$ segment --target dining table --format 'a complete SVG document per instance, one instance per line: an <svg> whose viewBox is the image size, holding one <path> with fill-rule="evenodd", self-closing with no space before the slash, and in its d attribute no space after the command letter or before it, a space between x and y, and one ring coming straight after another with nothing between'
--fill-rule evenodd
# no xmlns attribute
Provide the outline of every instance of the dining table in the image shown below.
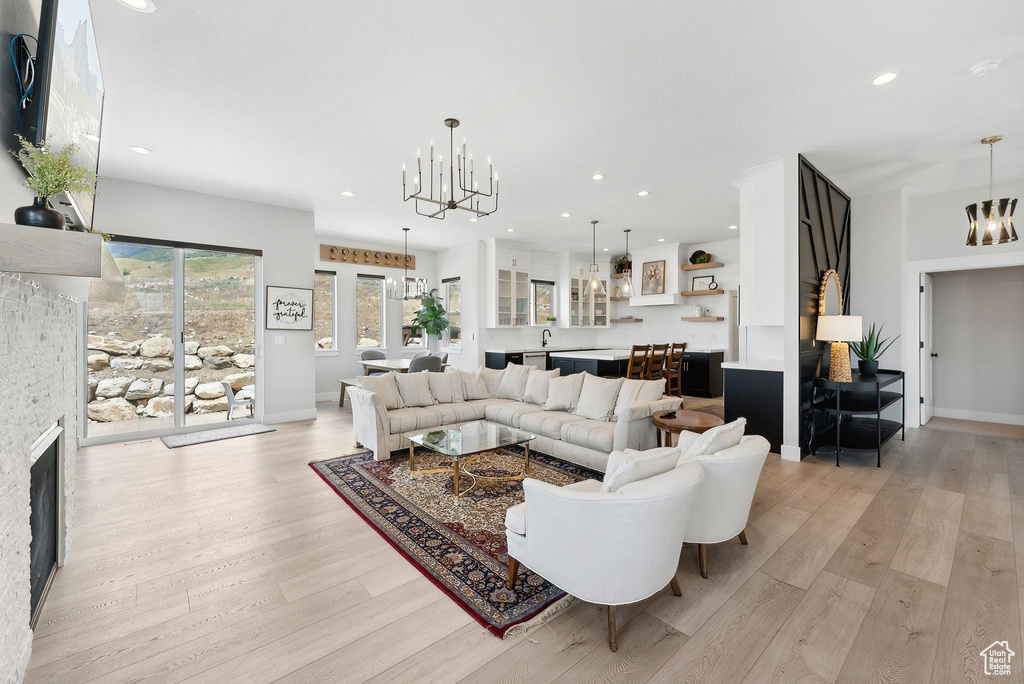
<svg viewBox="0 0 1024 684"><path fill-rule="evenodd" d="M407 373L412 359L383 359L361 360L360 362L363 366L365 374L374 371L378 371L402 373ZM449 364L443 362L442 370L446 369Z"/></svg>

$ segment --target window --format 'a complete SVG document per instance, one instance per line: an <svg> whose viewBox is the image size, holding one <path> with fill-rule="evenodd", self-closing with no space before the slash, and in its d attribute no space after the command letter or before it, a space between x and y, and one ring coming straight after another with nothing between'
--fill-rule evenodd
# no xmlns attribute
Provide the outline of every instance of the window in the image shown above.
<svg viewBox="0 0 1024 684"><path fill-rule="evenodd" d="M315 349L320 350L337 350L337 344L335 307L336 295L336 283L337 277L335 272L317 270L314 277L314 303L313 312Z"/></svg>
<svg viewBox="0 0 1024 684"><path fill-rule="evenodd" d="M455 348L461 348L461 282L459 278L444 280L443 282L445 293L446 308L448 313L449 323L449 327L447 331L447 346Z"/></svg>
<svg viewBox="0 0 1024 684"><path fill-rule="evenodd" d="M421 307L421 300L417 298L402 300L403 313L402 326L403 347L423 347L426 337L423 332L422 328L415 324L415 316Z"/></svg>
<svg viewBox="0 0 1024 684"><path fill-rule="evenodd" d="M550 326L555 323L548 319L554 316L554 291L555 283L548 281L538 281L536 280L531 282L532 318L532 325Z"/></svg>
<svg viewBox="0 0 1024 684"><path fill-rule="evenodd" d="M384 334L384 277L359 275L356 282L356 348L381 348L385 347Z"/></svg>

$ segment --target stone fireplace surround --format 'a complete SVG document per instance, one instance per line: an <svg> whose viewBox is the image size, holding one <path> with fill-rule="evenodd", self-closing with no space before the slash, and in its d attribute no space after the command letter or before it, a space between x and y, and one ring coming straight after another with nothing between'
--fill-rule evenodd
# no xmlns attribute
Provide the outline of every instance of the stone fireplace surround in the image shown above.
<svg viewBox="0 0 1024 684"><path fill-rule="evenodd" d="M64 427L63 478L64 513L63 548L58 550L58 556L67 555L74 536L75 507L74 502L75 463L79 430L80 352L81 328L80 305L73 300L29 282L29 277L0 273L0 684L14 684L22 681L31 653L29 557L30 532L29 519L29 482L33 443L62 418Z"/></svg>

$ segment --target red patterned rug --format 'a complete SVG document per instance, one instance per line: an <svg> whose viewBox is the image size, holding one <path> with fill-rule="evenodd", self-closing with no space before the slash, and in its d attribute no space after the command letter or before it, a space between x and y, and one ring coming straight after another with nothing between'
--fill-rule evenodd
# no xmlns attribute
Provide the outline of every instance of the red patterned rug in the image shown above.
<svg viewBox="0 0 1024 684"><path fill-rule="evenodd" d="M533 619L564 597L566 593L527 569L522 567L515 590L507 589L507 558L504 519L506 509L524 500L521 481L480 481L456 503L452 474L410 474L408 456L395 454L390 460L377 462L369 452L309 464L339 495L411 563L492 633L502 638L510 628ZM530 453L530 477L561 486L588 478L602 478L600 473L536 453ZM522 472L523 450L517 446L487 452L473 470L483 475L497 471ZM450 458L419 448L416 453L416 469L423 470L450 465ZM464 475L459 484L464 491L470 483Z"/></svg>

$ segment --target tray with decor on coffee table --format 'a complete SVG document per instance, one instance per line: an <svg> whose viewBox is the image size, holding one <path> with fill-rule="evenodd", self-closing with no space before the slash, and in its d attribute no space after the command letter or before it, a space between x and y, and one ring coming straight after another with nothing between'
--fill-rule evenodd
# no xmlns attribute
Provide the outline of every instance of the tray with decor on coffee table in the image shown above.
<svg viewBox="0 0 1024 684"><path fill-rule="evenodd" d="M449 473L454 475L454 493L457 501L475 487L478 480L521 480L529 475L529 442L536 438L534 434L489 421L474 421L467 423L402 433L410 441L409 452L409 469L415 475ZM474 472L471 468L480 461L485 452L508 446L524 446L524 467L521 473L486 475ZM451 466L420 470L415 467L415 446L419 446L452 458ZM460 489L460 475L468 476L473 481L467 489Z"/></svg>

